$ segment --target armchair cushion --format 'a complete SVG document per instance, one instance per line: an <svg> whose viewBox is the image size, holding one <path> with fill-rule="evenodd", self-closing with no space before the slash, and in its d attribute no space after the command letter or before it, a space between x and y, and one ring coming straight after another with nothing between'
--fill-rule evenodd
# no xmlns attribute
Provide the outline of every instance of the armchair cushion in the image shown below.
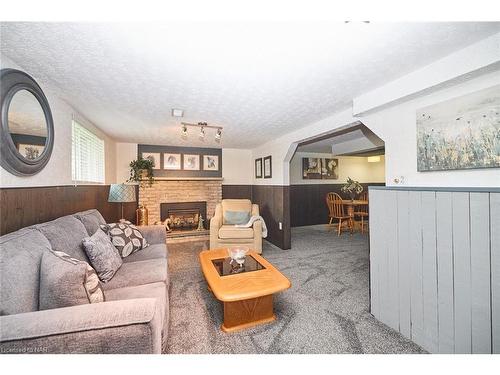
<svg viewBox="0 0 500 375"><path fill-rule="evenodd" d="M221 204L223 220L222 224L230 224L226 220L226 211L248 212L250 214L252 211L252 204L250 200L246 199L224 199Z"/></svg>
<svg viewBox="0 0 500 375"><path fill-rule="evenodd" d="M249 211L232 211L228 210L224 212L224 224L233 225L246 224L250 220L250 216L251 216Z"/></svg>
<svg viewBox="0 0 500 375"><path fill-rule="evenodd" d="M222 226L219 230L219 238L224 239L250 239L254 238L254 232L253 228L245 228L237 227L230 225L222 225Z"/></svg>

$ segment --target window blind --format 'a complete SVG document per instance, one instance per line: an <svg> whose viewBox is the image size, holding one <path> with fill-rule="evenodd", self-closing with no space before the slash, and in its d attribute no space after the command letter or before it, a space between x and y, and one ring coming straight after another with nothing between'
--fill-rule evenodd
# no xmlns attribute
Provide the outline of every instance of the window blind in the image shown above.
<svg viewBox="0 0 500 375"><path fill-rule="evenodd" d="M77 122L73 120L72 125L72 178L74 182L82 182L105 183L105 169L104 141Z"/></svg>

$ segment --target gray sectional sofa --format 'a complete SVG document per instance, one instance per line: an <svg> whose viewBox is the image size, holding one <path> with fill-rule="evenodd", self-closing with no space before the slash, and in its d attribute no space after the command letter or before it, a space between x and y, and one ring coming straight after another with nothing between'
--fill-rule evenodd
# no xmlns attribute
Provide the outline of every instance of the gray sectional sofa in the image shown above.
<svg viewBox="0 0 500 375"><path fill-rule="evenodd" d="M159 226L139 227L150 246L123 259L123 265L109 282L102 284L106 302L79 305L39 311L41 264L42 255L51 249L64 252L75 258L89 262L81 245L82 239L93 234L105 222L98 210L89 210L23 229L0 237L0 353L161 353L168 339L169 315L169 279L167 263L167 252L164 227Z"/></svg>

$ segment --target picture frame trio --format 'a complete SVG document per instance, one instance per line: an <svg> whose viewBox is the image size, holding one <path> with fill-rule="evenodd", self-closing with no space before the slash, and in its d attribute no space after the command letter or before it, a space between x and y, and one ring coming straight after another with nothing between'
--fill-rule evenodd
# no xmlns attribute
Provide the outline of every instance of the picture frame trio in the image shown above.
<svg viewBox="0 0 500 375"><path fill-rule="evenodd" d="M161 162L161 152L142 152L141 156L145 159L149 159L153 161L154 165L153 170L169 170L202 171L219 171L220 165L218 155L207 155L175 153L163 153L163 165Z"/></svg>

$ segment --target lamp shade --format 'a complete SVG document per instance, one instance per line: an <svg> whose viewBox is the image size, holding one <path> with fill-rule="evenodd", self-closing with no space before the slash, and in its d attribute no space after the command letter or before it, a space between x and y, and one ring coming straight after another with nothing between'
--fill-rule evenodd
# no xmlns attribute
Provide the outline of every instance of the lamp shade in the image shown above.
<svg viewBox="0 0 500 375"><path fill-rule="evenodd" d="M135 185L119 184L111 184L109 193L108 202L123 203L132 202L136 202L136 192Z"/></svg>

